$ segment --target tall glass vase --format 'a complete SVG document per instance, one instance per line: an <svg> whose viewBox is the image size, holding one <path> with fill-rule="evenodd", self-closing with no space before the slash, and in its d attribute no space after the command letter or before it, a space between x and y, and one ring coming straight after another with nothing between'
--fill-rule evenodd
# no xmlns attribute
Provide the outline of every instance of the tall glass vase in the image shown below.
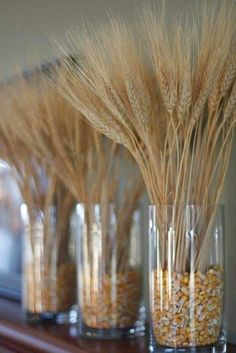
<svg viewBox="0 0 236 353"><path fill-rule="evenodd" d="M194 206L167 206L150 206L149 221L149 289L150 311L150 326L151 330L149 347L151 352L185 352L220 353L226 351L225 339L224 316L224 233L223 225L224 213L223 206L208 205Z"/></svg>
<svg viewBox="0 0 236 353"><path fill-rule="evenodd" d="M64 237L59 231L58 222L55 207L50 207L47 213L38 209L28 210L27 205L21 205L21 211L22 219L24 226L23 276L23 297L22 299L23 309L26 315L26 320L31 323L43 321L52 321L58 323L63 323L68 320L68 312L72 305L76 304L76 278L75 259L70 251L70 235L69 222L66 231L69 233Z"/></svg>
<svg viewBox="0 0 236 353"><path fill-rule="evenodd" d="M77 255L78 295L79 317L78 315L79 335L89 338L95 338L106 339L113 338L118 339L143 334L144 330L144 322L140 316L142 312L142 254L140 224L140 214L136 210L129 218L128 205L125 213L118 215L113 205L105 206L95 204L88 207L78 203L76 213L78 224Z"/></svg>

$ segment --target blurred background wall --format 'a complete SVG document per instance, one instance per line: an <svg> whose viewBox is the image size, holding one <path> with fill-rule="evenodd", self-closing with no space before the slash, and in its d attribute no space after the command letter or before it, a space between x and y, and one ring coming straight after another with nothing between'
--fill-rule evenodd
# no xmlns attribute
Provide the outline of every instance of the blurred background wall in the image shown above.
<svg viewBox="0 0 236 353"><path fill-rule="evenodd" d="M50 43L49 37L53 35L59 37L63 36L68 29L77 24L80 25L84 22L99 23L105 21L109 12L135 20L136 12L137 7L143 4L144 0L0 0L0 46L1 50L0 59L0 80L6 79L16 71L22 68L31 67L40 62L58 56L58 49ZM227 274L226 278L227 282L227 316L229 335L229 340L236 342L236 234L236 140L224 191L222 201L226 206L226 262ZM192 5L196 1L190 0L174 0L169 3L170 8L173 13L179 10L186 4Z"/></svg>

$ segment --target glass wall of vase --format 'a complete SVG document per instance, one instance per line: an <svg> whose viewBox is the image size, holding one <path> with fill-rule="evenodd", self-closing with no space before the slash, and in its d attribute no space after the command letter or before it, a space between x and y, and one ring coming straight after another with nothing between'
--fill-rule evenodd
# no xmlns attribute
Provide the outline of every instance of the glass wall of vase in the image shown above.
<svg viewBox="0 0 236 353"><path fill-rule="evenodd" d="M145 325L145 315L142 286L143 266L142 230L141 214L139 210L129 211L129 204L123 212L119 212L114 204L105 205L101 204L95 204L87 206L79 203L76 208L75 219L78 231L77 240L77 265L78 305L79 309L78 322L79 335L87 338L116 339L144 335Z"/></svg>
<svg viewBox="0 0 236 353"><path fill-rule="evenodd" d="M65 229L60 229L60 223L57 216L57 207L51 207L44 211L37 209L29 210L25 203L21 207L21 214L24 227L23 272L23 292L22 296L23 308L25 312L27 321L31 323L42 321L51 321L57 323L63 323L68 321L69 310L76 302L76 275L74 249L72 232L71 231L69 218Z"/></svg>
<svg viewBox="0 0 236 353"><path fill-rule="evenodd" d="M21 195L10 166L4 161L0 159L0 277L1 275L0 284L0 293L4 293L2 286L3 284L6 288L6 294L11 290L7 286L7 282L12 280L11 274L15 279L20 277L21 269L22 238L22 226L20 216Z"/></svg>
<svg viewBox="0 0 236 353"><path fill-rule="evenodd" d="M149 348L153 352L211 352L220 353L226 351L226 346L224 320L224 210L222 206L180 206L150 206L149 231L149 280L150 324L151 331Z"/></svg>

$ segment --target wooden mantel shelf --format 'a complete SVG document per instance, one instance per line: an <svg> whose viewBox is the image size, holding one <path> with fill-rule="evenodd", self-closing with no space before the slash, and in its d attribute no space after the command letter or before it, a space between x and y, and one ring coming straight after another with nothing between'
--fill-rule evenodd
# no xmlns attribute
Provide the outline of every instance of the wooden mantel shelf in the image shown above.
<svg viewBox="0 0 236 353"><path fill-rule="evenodd" d="M29 326L24 322L23 317L19 303L5 299L0 298L0 353L143 353L147 352L146 343L144 338L119 341L110 341L88 340L78 339L75 337L76 333L76 328L72 326L54 326L50 325L44 326ZM236 346L228 345L227 353L236 353Z"/></svg>
<svg viewBox="0 0 236 353"><path fill-rule="evenodd" d="M22 311L19 303L6 299L0 298L0 353L6 353L1 351L1 347L5 348L11 352L16 353L142 353L146 352L145 343L145 338L119 341L106 341L90 340L76 339L76 327L69 327L64 325L58 326L49 325L43 326L36 325L32 326L27 325L24 321Z"/></svg>

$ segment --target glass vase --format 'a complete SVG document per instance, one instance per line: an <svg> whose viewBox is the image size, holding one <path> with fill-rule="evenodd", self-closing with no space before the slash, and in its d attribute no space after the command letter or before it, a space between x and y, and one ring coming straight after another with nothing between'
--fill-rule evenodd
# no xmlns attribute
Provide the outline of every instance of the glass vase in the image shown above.
<svg viewBox="0 0 236 353"><path fill-rule="evenodd" d="M78 228L77 246L78 304L79 310L78 321L79 335L87 338L114 339L144 335L144 326L142 294L142 253L140 223L140 213L136 210L130 215L127 207L127 214L118 215L113 205L103 206L96 204L88 206L81 204L77 204L76 213Z"/></svg>
<svg viewBox="0 0 236 353"><path fill-rule="evenodd" d="M149 291L150 313L150 338L149 351L154 352L185 352L214 353L226 352L226 344L224 322L224 244L223 229L224 211L223 206L190 206L166 206L150 206L149 219Z"/></svg>
<svg viewBox="0 0 236 353"><path fill-rule="evenodd" d="M47 321L57 323L63 323L68 321L69 308L76 303L76 273L75 258L72 253L71 250L73 240L70 236L70 226L68 220L67 229L62 230L68 234L61 234L61 229L59 229L55 206L50 208L47 213L37 209L29 210L26 205L21 205L21 212L24 229L23 270L23 288L22 303L26 318L29 323L35 323Z"/></svg>

